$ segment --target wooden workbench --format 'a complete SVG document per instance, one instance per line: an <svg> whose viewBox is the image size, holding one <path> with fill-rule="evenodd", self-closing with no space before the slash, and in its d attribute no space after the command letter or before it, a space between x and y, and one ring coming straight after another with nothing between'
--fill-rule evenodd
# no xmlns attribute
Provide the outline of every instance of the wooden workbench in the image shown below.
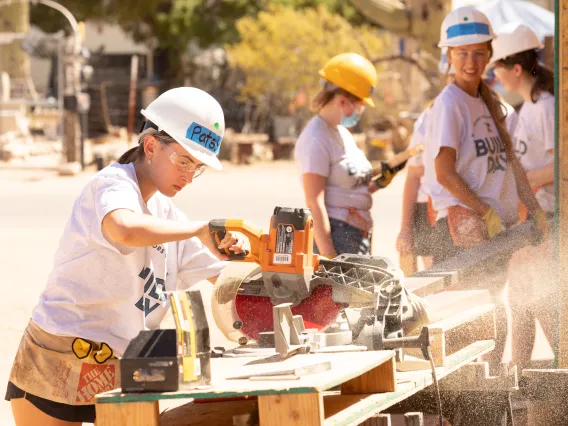
<svg viewBox="0 0 568 426"><path fill-rule="evenodd" d="M166 425L170 426L233 425L232 416L258 411L261 426L298 425L306 426L319 425L327 426L356 424L410 396L430 385L433 381L429 370L401 373L395 373L394 353L390 351L308 355L295 355L296 362L307 359L328 360L332 362L332 370L287 381L272 381L226 380L225 378L239 373L242 367L251 362L252 358L212 359L212 388L207 389L157 394L122 394L118 391L97 395L97 426L110 426L127 424L134 426L151 426ZM479 341L446 358L444 367L437 368L437 378L442 378L493 349L494 341ZM165 399L199 399L201 403L190 403L160 416L158 402ZM203 403L207 399L248 397L248 400ZM339 385L341 392L325 392Z"/></svg>

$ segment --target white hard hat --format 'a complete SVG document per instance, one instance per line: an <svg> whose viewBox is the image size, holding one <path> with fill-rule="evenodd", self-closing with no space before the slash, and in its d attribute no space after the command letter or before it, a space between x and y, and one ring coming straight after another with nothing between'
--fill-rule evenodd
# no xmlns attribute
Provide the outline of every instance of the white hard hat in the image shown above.
<svg viewBox="0 0 568 426"><path fill-rule="evenodd" d="M451 75L455 74L455 70L453 66L449 66L449 59L447 55L447 49L443 49L443 53L441 55L440 61L438 65L439 72L442 74L451 74Z"/></svg>
<svg viewBox="0 0 568 426"><path fill-rule="evenodd" d="M515 22L511 22L504 25L500 28L497 34L497 38L492 41L493 53L490 63L494 63L499 60L503 59L507 57L524 51L544 48L536 33L528 26L524 24Z"/></svg>
<svg viewBox="0 0 568 426"><path fill-rule="evenodd" d="M223 110L217 101L209 94L199 89L190 87L180 87L166 91L149 104L147 108L140 110L143 116L156 125L158 129L164 131L186 149L188 153L204 164L216 170L221 170L222 166L217 156L219 152L225 127Z"/></svg>
<svg viewBox="0 0 568 426"><path fill-rule="evenodd" d="M491 24L485 14L473 7L469 6L457 8L448 14L442 23L440 41L437 47L454 47L467 45L486 42L495 38Z"/></svg>

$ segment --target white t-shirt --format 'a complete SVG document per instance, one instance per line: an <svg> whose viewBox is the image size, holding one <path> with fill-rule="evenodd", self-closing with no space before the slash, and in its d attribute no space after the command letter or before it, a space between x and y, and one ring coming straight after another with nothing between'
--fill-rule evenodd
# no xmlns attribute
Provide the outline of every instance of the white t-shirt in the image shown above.
<svg viewBox="0 0 568 426"><path fill-rule="evenodd" d="M317 114L308 123L298 138L295 147L295 158L297 166L301 174L310 173L321 175L327 178L325 193L325 204L329 217L347 222L348 208L353 208L365 220L369 227L373 225L370 212L372 205L372 197L368 190L368 185L371 175L372 167L362 150L358 147L351 133L341 125L334 130ZM349 222L354 226L358 226L358 222Z"/></svg>
<svg viewBox="0 0 568 426"><path fill-rule="evenodd" d="M425 143L426 122L430 108L426 108L419 116L413 126L413 132L408 145L408 149L415 147L421 143ZM417 198L417 203L423 203L428 201L428 196L424 186L424 176L422 176L420 180L420 185ZM424 165L423 160L423 153L420 153L408 159L407 165L420 167Z"/></svg>
<svg viewBox="0 0 568 426"><path fill-rule="evenodd" d="M546 166L554 161L553 153L555 141L554 136L555 101L554 96L547 92L542 92L536 103L525 101L520 110L513 134L513 141L516 153L525 170L529 171ZM538 190L535 195L541 207L548 212L553 212L555 208L554 184L549 184Z"/></svg>
<svg viewBox="0 0 568 426"><path fill-rule="evenodd" d="M102 232L102 221L106 214L117 209L125 209L166 219L186 221L185 215L175 207L170 199L158 192L144 204L132 163L123 165L114 163L96 174L85 187L75 202L55 255L54 266L39 302L32 313L32 320L49 333L66 336L74 336L107 343L117 355L123 354L130 340L136 336L140 330L157 328L167 312L169 301L164 292L187 289L199 281L218 275L226 264L217 259L197 238L150 247L135 248L123 246L106 239Z"/></svg>
<svg viewBox="0 0 568 426"><path fill-rule="evenodd" d="M454 84L446 86L436 100L429 114L426 129L426 141L424 153L425 173L424 182L427 190L432 199L433 207L438 213L438 219L447 215L447 208L456 205L467 207L438 182L435 169L435 161L441 147L450 147L457 151L456 170L465 183L484 201L496 210L507 227L518 221L518 197L512 168L507 161L505 147L484 101L480 98L470 96Z"/></svg>

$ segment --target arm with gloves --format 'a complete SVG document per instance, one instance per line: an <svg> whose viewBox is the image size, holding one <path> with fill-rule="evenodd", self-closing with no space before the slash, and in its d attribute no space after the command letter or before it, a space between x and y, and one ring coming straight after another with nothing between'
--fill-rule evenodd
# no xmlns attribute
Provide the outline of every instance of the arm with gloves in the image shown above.
<svg viewBox="0 0 568 426"><path fill-rule="evenodd" d="M489 237L491 238L503 230L503 226L499 214L490 206L481 199L463 180L456 171L456 164L457 154L455 149L447 147L441 147L438 155L435 160L435 166L438 182L463 203L480 215L487 225Z"/></svg>

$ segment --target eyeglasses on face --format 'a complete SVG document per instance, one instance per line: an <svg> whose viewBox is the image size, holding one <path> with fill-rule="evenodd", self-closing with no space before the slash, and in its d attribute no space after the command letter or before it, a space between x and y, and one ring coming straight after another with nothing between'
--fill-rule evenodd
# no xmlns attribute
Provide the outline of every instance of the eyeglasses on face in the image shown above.
<svg viewBox="0 0 568 426"><path fill-rule="evenodd" d="M205 171L206 165L202 164L197 166L193 161L186 157L177 153L171 148L167 144L161 143L166 149L169 153L168 157L172 163L176 166L179 171L190 174L192 173L194 178L198 177Z"/></svg>

